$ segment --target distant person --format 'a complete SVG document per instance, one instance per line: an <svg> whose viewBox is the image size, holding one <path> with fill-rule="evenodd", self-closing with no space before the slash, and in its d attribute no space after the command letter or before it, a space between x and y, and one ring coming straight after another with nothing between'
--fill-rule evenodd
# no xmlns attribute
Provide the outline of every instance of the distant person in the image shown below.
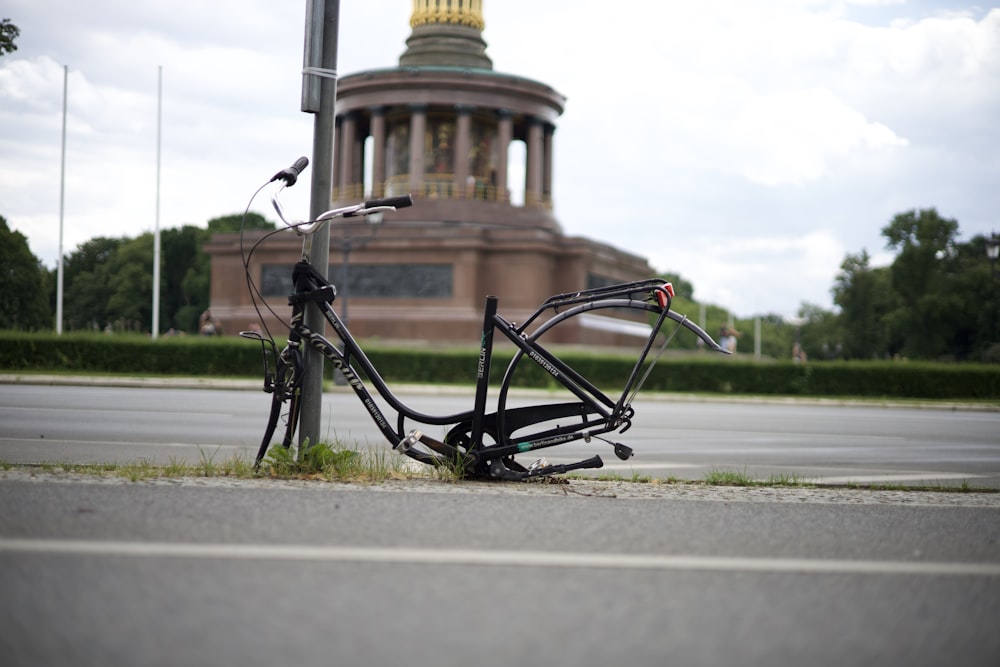
<svg viewBox="0 0 1000 667"><path fill-rule="evenodd" d="M731 353L735 354L737 350L737 338L742 334L733 328L726 327L724 340L726 341L723 347Z"/></svg>
<svg viewBox="0 0 1000 667"><path fill-rule="evenodd" d="M199 333L204 336L213 336L218 334L218 329L212 317L210 310L206 310L200 317L199 326Z"/></svg>

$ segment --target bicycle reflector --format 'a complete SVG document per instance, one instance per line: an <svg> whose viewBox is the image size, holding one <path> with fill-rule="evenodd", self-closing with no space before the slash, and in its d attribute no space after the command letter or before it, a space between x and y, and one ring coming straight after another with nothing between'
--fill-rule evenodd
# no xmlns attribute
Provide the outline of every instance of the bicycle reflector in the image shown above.
<svg viewBox="0 0 1000 667"><path fill-rule="evenodd" d="M655 290L655 294L657 301L661 308L667 308L669 304L669 300L675 297L675 292L671 282L667 282Z"/></svg>

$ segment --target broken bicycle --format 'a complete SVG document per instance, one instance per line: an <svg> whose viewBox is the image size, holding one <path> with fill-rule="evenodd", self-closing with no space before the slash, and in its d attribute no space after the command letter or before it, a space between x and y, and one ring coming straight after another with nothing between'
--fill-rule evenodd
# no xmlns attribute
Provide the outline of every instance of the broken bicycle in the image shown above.
<svg viewBox="0 0 1000 667"><path fill-rule="evenodd" d="M475 386L471 410L445 415L424 414L404 404L392 391L334 308L337 288L309 262L312 233L335 219L356 217L395 210L412 204L409 195L375 200L330 210L310 221L289 222L278 199L282 190L293 185L309 161L301 157L293 166L277 173L269 183L277 182L270 200L282 223L304 237L302 258L292 267L291 319L279 319L288 330L287 343L280 352L261 315L262 332L241 332L241 336L261 342L265 370L264 391L272 394L271 412L254 464L260 466L282 417L286 421L280 446L291 447L299 419L304 372L303 345L314 347L339 370L370 415L376 427L396 451L430 466L447 466L465 478L523 480L604 466L599 454L570 464L548 464L542 459L526 465L520 460L544 449L576 441L608 443L617 457L625 461L633 455L632 448L604 436L629 430L636 412L631 403L670 341L683 326L699 337L709 349L728 355L703 329L670 308L675 294L671 283L657 278L555 295L544 301L526 321L518 325L499 314L497 296L486 296L480 347L474 370ZM595 311L636 311L652 323L624 385L611 392L602 390L542 341L546 334L567 321ZM507 407L519 371L532 364L542 368L568 399L521 407ZM499 334L516 348L497 389L495 410L487 411L494 340ZM306 326L304 315L308 303L317 305L340 345ZM258 245L280 229L261 237L243 257L248 287L259 316L262 306L278 317L264 301L250 274L250 258ZM389 408L382 408L374 399L373 390ZM669 332L662 330L669 320L673 325ZM444 433L432 438L431 429Z"/></svg>

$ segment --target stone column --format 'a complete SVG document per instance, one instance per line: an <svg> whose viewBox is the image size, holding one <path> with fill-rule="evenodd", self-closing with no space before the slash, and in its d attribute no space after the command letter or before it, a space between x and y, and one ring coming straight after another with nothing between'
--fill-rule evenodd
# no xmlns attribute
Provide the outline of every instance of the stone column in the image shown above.
<svg viewBox="0 0 1000 667"><path fill-rule="evenodd" d="M542 183L543 173L543 132L542 121L537 118L530 118L528 124L526 159L525 200L525 206L539 206L543 200L543 187Z"/></svg>
<svg viewBox="0 0 1000 667"><path fill-rule="evenodd" d="M509 202L507 173L508 169L508 154L510 145L513 140L513 119L510 113L504 109L498 112L499 118L498 141L498 156L496 180L495 186L497 190L497 201L505 203Z"/></svg>
<svg viewBox="0 0 1000 667"><path fill-rule="evenodd" d="M339 182L341 193L341 198L354 199L356 196L351 187L356 184L354 159L356 138L356 122L353 114L345 114L342 118L338 153L340 159Z"/></svg>
<svg viewBox="0 0 1000 667"><path fill-rule="evenodd" d="M342 149L342 142L341 123L335 123L331 175L333 192L332 196L335 201L340 199L339 189L341 168L340 167L340 156Z"/></svg>
<svg viewBox="0 0 1000 667"><path fill-rule="evenodd" d="M544 200L547 205L551 205L552 199L553 167L553 138L555 127L550 124L546 124L544 132L544 155L543 178L543 194Z"/></svg>
<svg viewBox="0 0 1000 667"><path fill-rule="evenodd" d="M456 135L453 149L454 153L453 161L454 167L454 191L459 198L471 198L474 194L474 187L469 187L468 180L470 175L469 170L469 159L471 140L471 107L464 105L456 105L457 118L456 123Z"/></svg>
<svg viewBox="0 0 1000 667"><path fill-rule="evenodd" d="M385 111L383 107L376 107L371 110L371 134L373 138L372 164L372 196L377 198L384 196L385 191L386 167L385 162L386 134Z"/></svg>
<svg viewBox="0 0 1000 667"><path fill-rule="evenodd" d="M425 160L424 147L425 149L426 117L427 109L426 105L412 105L411 109L410 138L410 153L409 166L410 192L418 196L422 196L422 188L424 180Z"/></svg>

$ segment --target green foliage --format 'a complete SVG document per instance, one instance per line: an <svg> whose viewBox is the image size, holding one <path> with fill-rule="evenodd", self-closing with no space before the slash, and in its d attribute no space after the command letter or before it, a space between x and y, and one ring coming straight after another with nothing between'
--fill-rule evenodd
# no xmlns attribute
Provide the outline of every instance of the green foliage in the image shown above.
<svg viewBox="0 0 1000 667"><path fill-rule="evenodd" d="M840 354L847 359L864 359L900 357L930 360L970 360L997 361L1000 356L1000 319L997 305L1000 292L986 260L984 237L978 236L964 244L956 241L959 229L957 221L944 218L933 208L900 213L881 231L888 248L898 253L889 267L871 267L867 251L845 257L833 289L834 301L841 309L839 317Z"/></svg>
<svg viewBox="0 0 1000 667"><path fill-rule="evenodd" d="M19 28L11 22L10 18L4 18L0 23L0 55L13 52L17 50L17 46L15 40L19 36L20 32Z"/></svg>
<svg viewBox="0 0 1000 667"><path fill-rule="evenodd" d="M868 252L863 250L857 255L848 255L841 265L841 272L836 277L834 290L834 301L841 309L841 317L847 326L842 331L843 354L848 358L869 359L888 353L892 348L889 339L889 331L883 326L887 316L894 308L895 299L892 292L890 275L886 269L871 269Z"/></svg>
<svg viewBox="0 0 1000 667"><path fill-rule="evenodd" d="M276 228L275 223L269 221L260 214L255 212L249 212L245 214L233 214L217 217L209 220L207 224L207 228L210 235L218 233L238 233L241 229L250 230L263 230L270 231Z"/></svg>
<svg viewBox="0 0 1000 667"><path fill-rule="evenodd" d="M298 448L294 447L286 448L279 444L270 447L261 463L260 474L282 478L292 477L319 478L330 480L349 480L381 481L391 477L405 477L398 467L401 460L399 456L386 455L385 450L365 450L359 451L347 448L339 444L329 444L321 442Z"/></svg>
<svg viewBox="0 0 1000 667"><path fill-rule="evenodd" d="M797 322L791 323L774 314L760 315L760 341L755 319L735 317L722 308L693 301L693 285L678 275L663 274L674 283L677 296L672 306L718 339L721 328L736 329L739 353L752 354L759 347L763 359L791 360L793 348L801 347L810 360L911 358L924 360L1000 362L1000 280L994 278L985 257L985 238L979 235L967 243L958 243L958 222L941 217L934 208L900 213L881 231L889 248L899 253L890 266L873 267L867 250L845 256L832 290L838 313L803 304ZM66 331L146 332L151 327L153 239L148 233L134 239L94 238L64 258L64 323ZM226 215L209 220L205 230L190 225L161 232L160 333L197 332L199 316L209 308L210 259L201 249L214 233L274 229L275 225L256 213ZM0 328L34 330L51 327L56 285L54 272L46 271L28 249L24 236L10 231L3 220L0 230L0 260L8 269L0 278ZM698 350L700 340L685 329L679 329L671 350ZM432 374L438 369L428 368L419 372Z"/></svg>
<svg viewBox="0 0 1000 667"><path fill-rule="evenodd" d="M261 366L259 345L248 345L244 339L190 336L164 337L156 341L139 334L66 333L60 337L52 333L24 334L0 331L0 368L11 370L55 371L93 373L210 376L246 376L256 373Z"/></svg>
<svg viewBox="0 0 1000 667"><path fill-rule="evenodd" d="M37 330L51 327L52 321L49 306L47 301L48 275L40 261L30 250L25 236L9 228L5 218L0 215L0 328L26 330Z"/></svg>
<svg viewBox="0 0 1000 667"><path fill-rule="evenodd" d="M776 314L764 314L759 316L760 322L760 349L762 357L773 359L790 359L794 340L797 334L797 327ZM704 325L704 330L714 339L719 342L722 329L729 329L730 313L724 309L710 304L701 304L679 295L673 300L672 309L699 326ZM733 317L733 328L737 333L737 352L754 353L756 349L756 327L755 318L737 318ZM680 328L676 336L670 345L670 349L693 350L700 348L698 337L685 328ZM668 322L664 329L669 334L674 325ZM701 308L704 307L704 322L702 322Z"/></svg>
<svg viewBox="0 0 1000 667"><path fill-rule="evenodd" d="M676 295L689 300L693 300L694 296L694 288L691 282L685 279L678 274L670 272L664 272L656 274L664 278L672 284Z"/></svg>
<svg viewBox="0 0 1000 667"><path fill-rule="evenodd" d="M152 281L154 254L154 235L146 233L136 238L95 238L82 244L64 259L65 304L64 319L66 331L85 331L148 332L152 323ZM210 274L210 257L202 250L213 234L235 232L243 225L248 229L274 229L275 225L256 213L249 213L245 219L242 213L210 219L205 229L190 225L163 230L160 236L161 244L159 333L198 332L200 315L209 308ZM55 303L53 280L49 302Z"/></svg>
<svg viewBox="0 0 1000 667"><path fill-rule="evenodd" d="M644 391L807 396L995 400L1000 399L1000 365L877 361L851 361L796 363L790 361L757 362L744 358L727 358L716 355L691 353L664 357L652 371L643 387ZM257 377L261 367L260 346L237 337L165 337L155 341L140 335L67 334L0 332L0 368L6 371L65 372L190 376ZM388 382L473 386L479 355L476 349L446 350L371 346L367 354ZM623 386L634 366L634 357L620 354L601 354L567 349L558 356L607 392ZM514 374L514 387L555 388L555 383L548 373L532 361L522 358ZM491 366L490 382L497 385L514 355L511 349L498 348Z"/></svg>
<svg viewBox="0 0 1000 667"><path fill-rule="evenodd" d="M64 325L67 330L100 330L110 320L107 307L112 293L113 284L111 267L119 247L124 240L99 237L90 240L81 245L78 250L64 259Z"/></svg>

